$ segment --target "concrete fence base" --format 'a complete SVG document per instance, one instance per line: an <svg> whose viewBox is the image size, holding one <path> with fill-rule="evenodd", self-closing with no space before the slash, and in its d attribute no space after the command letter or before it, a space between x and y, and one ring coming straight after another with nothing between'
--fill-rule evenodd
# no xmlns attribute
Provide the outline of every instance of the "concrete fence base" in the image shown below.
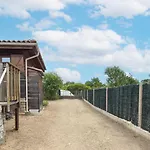
<svg viewBox="0 0 150 150"><path fill-rule="evenodd" d="M136 126L130 122L127 121L123 119L117 117L103 110L101 110L101 109L94 106L86 100L84 99L85 102L93 108L102 114L106 116L112 120L122 125L132 131L138 135L139 135L149 140L150 140L150 133L149 132L144 130L141 128Z"/></svg>
<svg viewBox="0 0 150 150"><path fill-rule="evenodd" d="M82 99L82 97L80 96L60 96L60 99Z"/></svg>

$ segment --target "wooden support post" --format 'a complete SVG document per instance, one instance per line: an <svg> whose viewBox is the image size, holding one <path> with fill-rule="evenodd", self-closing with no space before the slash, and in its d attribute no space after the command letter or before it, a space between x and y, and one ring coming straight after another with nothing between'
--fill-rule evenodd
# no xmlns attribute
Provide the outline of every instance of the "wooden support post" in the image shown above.
<svg viewBox="0 0 150 150"><path fill-rule="evenodd" d="M17 100L20 100L20 73L17 69Z"/></svg>
<svg viewBox="0 0 150 150"><path fill-rule="evenodd" d="M16 70L17 69L13 68L13 78L14 76L13 85L13 89L14 87L13 93L14 97L13 95L13 100L16 100Z"/></svg>
<svg viewBox="0 0 150 150"><path fill-rule="evenodd" d="M142 104L143 90L143 86L141 82L139 85L139 101L138 114L138 126L141 127L142 125Z"/></svg>
<svg viewBox="0 0 150 150"><path fill-rule="evenodd" d="M10 73L10 100L13 100L13 90L14 92L13 85L13 69L11 65L9 65L10 71L9 75Z"/></svg>
<svg viewBox="0 0 150 150"><path fill-rule="evenodd" d="M16 87L15 93L16 97L16 100L18 100L18 70L16 68L15 71L16 83L15 87Z"/></svg>
<svg viewBox="0 0 150 150"><path fill-rule="evenodd" d="M18 100L18 70L16 68L16 100Z"/></svg>
<svg viewBox="0 0 150 150"><path fill-rule="evenodd" d="M15 130L18 130L19 128L19 107L17 103L17 107L15 109Z"/></svg>
<svg viewBox="0 0 150 150"><path fill-rule="evenodd" d="M93 89L93 104L95 107L95 89Z"/></svg>
<svg viewBox="0 0 150 150"><path fill-rule="evenodd" d="M9 73L9 64L7 62L6 66L7 70L7 112L10 112L10 83L9 76L10 78Z"/></svg>
<svg viewBox="0 0 150 150"><path fill-rule="evenodd" d="M108 88L106 88L106 112L108 112Z"/></svg>

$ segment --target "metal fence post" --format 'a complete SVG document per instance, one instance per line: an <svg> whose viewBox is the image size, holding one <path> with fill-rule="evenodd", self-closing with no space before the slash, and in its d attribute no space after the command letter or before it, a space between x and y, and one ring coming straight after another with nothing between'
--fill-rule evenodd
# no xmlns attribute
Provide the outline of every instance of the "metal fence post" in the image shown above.
<svg viewBox="0 0 150 150"><path fill-rule="evenodd" d="M143 90L143 86L141 82L139 85L139 102L138 115L138 126L141 127L142 123L142 104Z"/></svg>
<svg viewBox="0 0 150 150"><path fill-rule="evenodd" d="M95 89L93 89L93 104L95 107Z"/></svg>
<svg viewBox="0 0 150 150"><path fill-rule="evenodd" d="M108 88L106 88L106 112L108 112Z"/></svg>

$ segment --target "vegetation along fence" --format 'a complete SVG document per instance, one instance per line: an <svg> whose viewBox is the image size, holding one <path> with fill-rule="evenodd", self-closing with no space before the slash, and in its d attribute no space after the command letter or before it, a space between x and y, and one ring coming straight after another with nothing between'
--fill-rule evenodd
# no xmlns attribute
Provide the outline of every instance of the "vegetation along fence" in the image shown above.
<svg viewBox="0 0 150 150"><path fill-rule="evenodd" d="M143 84L145 85L139 84L141 85L131 85L113 88L98 89L88 90L84 90L79 92L78 95L82 96L82 98L86 99L88 102L95 106L112 114L118 117L126 120L129 121L135 125L140 127L150 132L150 84Z"/></svg>

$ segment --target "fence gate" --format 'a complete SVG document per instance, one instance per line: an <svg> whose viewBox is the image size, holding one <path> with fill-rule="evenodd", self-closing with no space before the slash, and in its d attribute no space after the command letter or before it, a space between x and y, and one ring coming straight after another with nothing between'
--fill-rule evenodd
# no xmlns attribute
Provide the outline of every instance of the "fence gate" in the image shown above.
<svg viewBox="0 0 150 150"><path fill-rule="evenodd" d="M29 98L28 96L29 100L28 98L29 102L29 109L36 109L40 110L40 99L39 94L40 96L39 89L39 82L35 81L30 81L28 84L28 94Z"/></svg>

